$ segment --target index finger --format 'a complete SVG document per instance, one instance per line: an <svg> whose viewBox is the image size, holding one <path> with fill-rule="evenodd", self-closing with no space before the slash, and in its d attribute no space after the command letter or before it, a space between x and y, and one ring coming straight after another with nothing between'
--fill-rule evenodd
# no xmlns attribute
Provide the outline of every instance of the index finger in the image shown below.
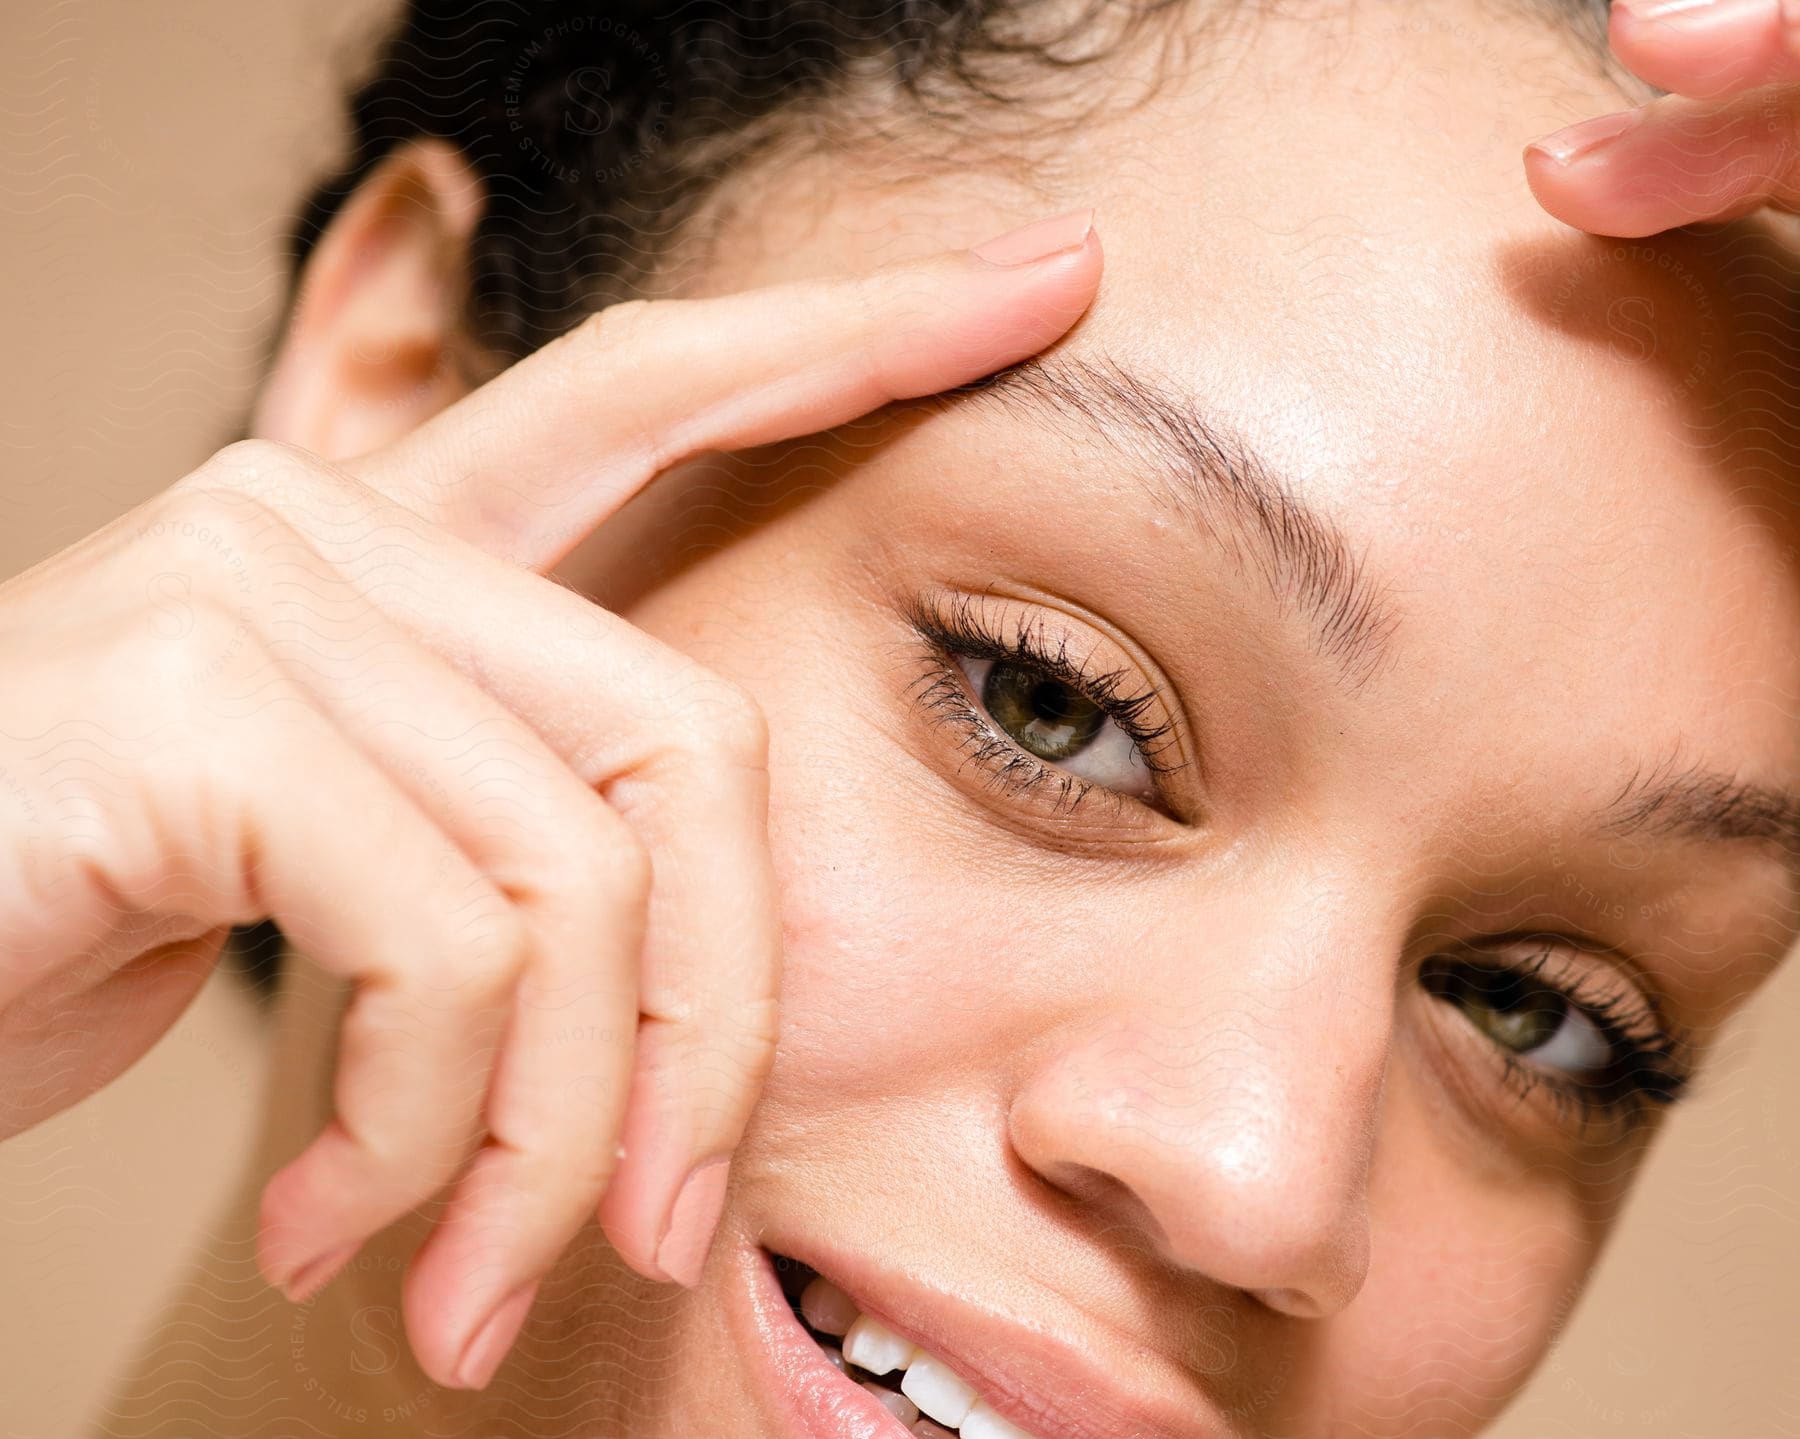
<svg viewBox="0 0 1800 1439"><path fill-rule="evenodd" d="M1616 0L1609 14L1609 41L1614 54L1639 78L1670 93L1701 99L1717 98L1766 85L1800 80L1800 9L1775 0L1742 0L1736 4L1655 3L1651 0Z"/></svg>
<svg viewBox="0 0 1800 1439"><path fill-rule="evenodd" d="M1525 150L1526 181L1540 204L1558 220L1598 235L1635 239L1686 224L1737 219L1768 204L1789 209L1800 207L1800 166L1794 153L1794 136L1800 133L1800 87L1770 86L1722 100L1700 101L1670 94L1633 110L1585 121L1534 142Z"/></svg>
<svg viewBox="0 0 1800 1439"><path fill-rule="evenodd" d="M976 247L889 266L862 276L793 282L717 297L626 302L605 308L395 443L346 466L369 484L490 553L546 571L659 472L698 452L749 447L826 430L896 400L921 397L972 380L1031 355L1065 332L1087 308L1098 282L1102 256L1089 209L1037 222Z"/></svg>

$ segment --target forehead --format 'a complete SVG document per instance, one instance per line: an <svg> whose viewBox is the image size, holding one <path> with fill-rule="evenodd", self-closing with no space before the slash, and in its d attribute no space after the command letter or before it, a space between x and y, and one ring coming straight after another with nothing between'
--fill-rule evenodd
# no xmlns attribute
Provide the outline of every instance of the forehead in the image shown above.
<svg viewBox="0 0 1800 1439"><path fill-rule="evenodd" d="M1081 169L1108 254L1101 299L1068 346L1144 367L1241 433L1308 502L1335 518L1402 612L1395 643L1429 655L1420 683L1492 718L1541 713L1550 689L1598 729L1654 747L1681 740L1786 779L1800 766L1800 594L1796 364L1791 274L1799 257L1787 222L1763 219L1634 241L1579 235L1542 213L1524 183L1521 149L1548 128L1631 102L1556 30L1447 5L1439 15L1246 24L1219 37L1207 64L1086 137L1061 163Z"/></svg>
<svg viewBox="0 0 1800 1439"><path fill-rule="evenodd" d="M1546 692L1617 761L1622 737L1652 749L1699 741L1713 761L1789 780L1800 766L1800 571L1796 570L1794 325L1781 315L1797 255L1789 233L1761 220L1633 242L1579 235L1541 212L1524 184L1521 149L1550 128L1642 98L1616 86L1568 30L1504 10L1450 3L1412 14L1333 6L1296 18L1252 14L1253 6L1177 7L1208 22L1204 33L1173 30L1106 62L1089 123L1035 137L1021 117L1019 149L1061 204L1093 203L1107 259L1100 297L1063 348L1141 370L1239 432L1306 501L1335 520L1397 604L1396 648L1417 662L1396 672L1394 699L1447 704L1540 741ZM1050 208L1005 170L920 170L879 146L874 153L789 167L764 189L708 283L722 289L983 237L997 211L1021 217ZM995 418L1030 440L1030 420Z"/></svg>

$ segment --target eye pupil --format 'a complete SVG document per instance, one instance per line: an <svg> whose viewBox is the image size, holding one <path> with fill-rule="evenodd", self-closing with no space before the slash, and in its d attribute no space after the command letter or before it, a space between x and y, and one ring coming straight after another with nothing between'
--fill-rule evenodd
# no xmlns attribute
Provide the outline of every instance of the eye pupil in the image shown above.
<svg viewBox="0 0 1800 1439"><path fill-rule="evenodd" d="M1440 977L1428 987L1463 1010L1470 1020L1493 1040L1515 1053L1525 1054L1541 1048L1554 1039L1567 1019L1568 1004L1560 994L1519 974L1485 968L1465 969Z"/></svg>
<svg viewBox="0 0 1800 1439"><path fill-rule="evenodd" d="M1048 761L1071 758L1092 741L1108 718L1104 709L1078 691L1035 668L1010 661L997 661L991 666L983 687L982 701L997 724L1029 752Z"/></svg>
<svg viewBox="0 0 1800 1439"><path fill-rule="evenodd" d="M1528 1053L1545 1045L1553 1038L1563 1023L1564 1005L1560 998L1545 991L1527 994L1511 1005L1494 1000L1477 1011L1478 1022L1500 1043L1520 1053Z"/></svg>

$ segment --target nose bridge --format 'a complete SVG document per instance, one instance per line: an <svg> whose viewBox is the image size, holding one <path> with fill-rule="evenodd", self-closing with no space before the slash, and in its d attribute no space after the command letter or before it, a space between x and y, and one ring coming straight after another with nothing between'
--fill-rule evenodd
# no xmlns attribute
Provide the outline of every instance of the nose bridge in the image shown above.
<svg viewBox="0 0 1800 1439"><path fill-rule="evenodd" d="M1286 911L1300 920L1218 929L1219 939L1178 945L1175 962L1123 965L1085 1024L1048 1036L1008 1112L1011 1143L1024 1161L1055 1186L1103 1205L1142 1228L1168 1261L1251 1292L1285 1313L1319 1316L1341 1309L1361 1287L1368 1263L1367 1177L1392 1026L1394 943L1374 945L1367 930L1351 940L1352 915L1333 918L1319 910L1314 903Z"/></svg>

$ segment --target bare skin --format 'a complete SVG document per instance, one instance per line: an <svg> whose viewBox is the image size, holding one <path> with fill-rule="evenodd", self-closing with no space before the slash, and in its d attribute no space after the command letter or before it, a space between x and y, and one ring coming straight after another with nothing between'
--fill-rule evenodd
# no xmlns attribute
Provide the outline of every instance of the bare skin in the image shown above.
<svg viewBox="0 0 1800 1439"><path fill-rule="evenodd" d="M400 385L396 335L457 350L444 254L467 188L442 152L403 155L323 251L260 418L265 435L333 461L422 520L406 553L437 556L436 527L481 526L480 551L546 567L601 608L507 566L427 570L396 617L372 541L308 522L336 577L453 672L472 711L598 788L650 854L644 953L755 944L726 919L690 929L696 894L754 870L749 847L682 865L684 834L574 762L647 729L599 636L652 645L648 689L663 693L677 653L734 697L723 732L766 724L769 892L777 896L781 1039L770 1066L685 1064L686 1101L643 1104L646 1141L709 1113L731 1158L722 1223L692 1286L659 1283L655 1228L699 1144L608 1186L591 1142L557 1174L563 1198L607 1184L600 1225L553 1223L349 1183L344 1228L282 1168L330 1121L339 1004L361 974L314 952L338 904L281 915L316 935L281 1002L276 1106L251 1190L221 1236L242 1258L200 1277L106 1426L119 1435L304 1415L337 1432L735 1434L788 1433L743 1320L760 1248L838 1267L876 1310L978 1316L1004 1411L1045 1439L1106 1427L1103 1400L1009 1379L1029 1328L1101 1361L1164 1436L1475 1433L1517 1392L1578 1294L1663 1110L1572 1099L1580 1021L1512 1061L1464 988L1476 960L1524 964L1669 1053L1626 1067L1669 1088L1788 951L1796 929L1790 794L1800 786L1800 531L1795 520L1792 327L1770 321L1795 259L1782 222L1740 211L1755 184L1713 193L1740 221L1618 246L1573 233L1539 207L1625 237L1663 229L1619 173L1520 152L1546 126L1618 104L1558 35L1484 14L1442 23L1271 21L1213 35L1205 66L1063 141L1039 195L998 177L901 173L879 150L787 163L722 194L720 244L670 268L670 293L709 297L921 256L1052 209L1092 204L1108 243L1103 283L1092 239L1059 262L1055 332L993 342L893 392L917 395L1063 338L1007 389L848 422L871 405L781 409L783 428L718 430L738 453L677 464L615 515L588 488L619 452L593 436L629 390L532 362L426 424L456 393L445 362ZM1114 741L1039 771L960 723L989 690L920 645L921 613L1041 636L1133 696L1161 770ZM1197 524L1155 423L1185 409L1261 457L1365 586L1347 598L1210 488ZM305 1306L234 1288L288 1220L317 1248L389 1223ZM367 1082L376 1108L475 1125L485 1092L445 1061L438 1085ZM608 1020L553 1028L543 1046L608 1083L611 1122L636 1151ZM538 1281L517 1346L483 1346L484 1393L447 1389L491 1305ZM99 593L99 547L27 579L22 604ZM542 529L496 479L541 474L586 509ZM444 820L464 858L507 826ZM630 928L587 913L561 931L613 943ZM728 998L709 1034L744 1019Z"/></svg>
<svg viewBox="0 0 1800 1439"><path fill-rule="evenodd" d="M1050 250L1020 263L953 253L834 283L792 284L722 300L616 307L393 444L339 466L268 439L231 446L147 505L4 587L8 664L55 681L13 690L5 716L13 826L3 992L8 1135L91 1093L136 1058L189 1003L232 926L272 914L322 968L356 989L336 1035L335 1114L262 1191L257 1255L262 1273L296 1300L316 1292L367 1238L454 1182L448 1213L408 1275L408 1329L421 1362L445 1383L485 1382L480 1332L497 1308L532 1285L598 1207L617 1251L653 1279L691 1283L713 1219L677 1226L689 1172L732 1149L772 1056L779 968L778 908L767 857L766 730L753 698L691 659L535 575L686 453L806 433L1027 355L1081 313L1099 272L1099 248L1084 215L1049 227ZM665 399L594 416L585 397L628 376ZM495 484L522 443L537 457L528 481ZM558 647L580 657L549 683L536 661ZM733 330L759 335L755 352L712 343ZM497 1267L483 1235L506 1231L509 1265ZM568 1029L622 1040L570 1046L557 1037ZM604 690L614 714L598 726L589 706ZM446 613L441 596L461 592L480 603Z"/></svg>

